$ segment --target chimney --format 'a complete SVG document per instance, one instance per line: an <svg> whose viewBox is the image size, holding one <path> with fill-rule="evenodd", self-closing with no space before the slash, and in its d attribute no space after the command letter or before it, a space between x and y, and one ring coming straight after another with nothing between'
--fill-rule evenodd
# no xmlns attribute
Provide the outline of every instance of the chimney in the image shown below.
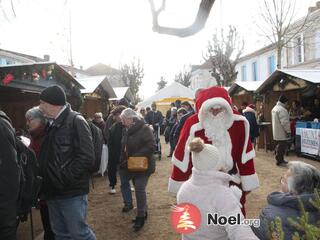
<svg viewBox="0 0 320 240"><path fill-rule="evenodd" d="M315 6L314 7L310 7L308 8L308 12L309 14L313 12L319 8Z"/></svg>
<svg viewBox="0 0 320 240"><path fill-rule="evenodd" d="M43 56L44 60L45 61L49 62L50 60L50 55L46 54Z"/></svg>

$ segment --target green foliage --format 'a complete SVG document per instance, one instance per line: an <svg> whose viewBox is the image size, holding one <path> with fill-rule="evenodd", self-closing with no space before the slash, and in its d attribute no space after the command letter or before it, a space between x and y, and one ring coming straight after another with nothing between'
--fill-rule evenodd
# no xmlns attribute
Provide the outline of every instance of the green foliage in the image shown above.
<svg viewBox="0 0 320 240"><path fill-rule="evenodd" d="M315 240L320 239L320 220L314 225L309 223L309 213L307 212L306 211L304 206L301 200L299 198L299 203L301 211L301 216L296 218L297 219L288 218L289 223L297 229L300 233L300 234L296 231L292 237L292 240ZM271 235L271 239L276 240L283 240L284 235L283 234L281 219L278 217L274 220L276 221L271 222L270 227ZM314 193L315 195L315 200L310 199L311 204L320 211L320 197L319 190L315 189Z"/></svg>
<svg viewBox="0 0 320 240"><path fill-rule="evenodd" d="M298 233L294 234L301 239L311 240L320 239L320 226L319 222L315 225L309 224L309 216L308 212L306 212L303 204L299 198L299 203L301 211L301 217L298 217L295 221L291 218L288 219L290 224L291 224L298 230L304 233L301 237ZM319 211L320 213L320 200L319 191L315 189L315 200L310 199L310 201L314 207L316 207Z"/></svg>
<svg viewBox="0 0 320 240"><path fill-rule="evenodd" d="M283 240L284 238L284 234L282 228L282 222L280 217L277 217L272 223L271 221L270 227L271 239L274 240Z"/></svg>
<svg viewBox="0 0 320 240"><path fill-rule="evenodd" d="M166 81L165 81L164 77L161 77L159 82L157 82L158 87L157 91L158 89L158 91L164 88L168 82Z"/></svg>
<svg viewBox="0 0 320 240"><path fill-rule="evenodd" d="M133 59L130 64L126 64L121 67L120 70L121 74L121 78L125 85L129 87L134 97L134 103L136 104L140 99L138 95L139 87L141 86L143 77L144 77L144 69L139 59Z"/></svg>

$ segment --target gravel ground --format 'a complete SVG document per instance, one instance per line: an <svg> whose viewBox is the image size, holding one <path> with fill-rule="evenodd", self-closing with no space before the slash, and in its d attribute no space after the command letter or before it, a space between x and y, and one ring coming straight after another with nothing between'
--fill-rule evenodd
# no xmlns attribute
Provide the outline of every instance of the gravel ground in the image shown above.
<svg viewBox="0 0 320 240"><path fill-rule="evenodd" d="M149 215L144 227L139 233L133 233L131 225L131 220L135 215L135 209L128 213L121 213L123 205L119 185L119 183L116 188L117 192L115 195L108 195L107 177L99 177L95 178L95 188L91 190L89 197L88 222L96 234L98 240L116 239L123 240L128 240L137 239L142 240L159 239L164 240L179 239L179 235L174 232L170 224L170 208L175 202L175 197L168 194L167 189L168 178L170 175L171 165L170 160L166 158L168 151L168 145L163 144L163 157L161 161L157 161L157 168L156 173L151 176L147 188L148 211ZM261 209L266 205L266 196L273 191L279 190L279 181L280 177L287 169L283 167L276 167L273 152L257 151L257 156L255 159L255 164L256 170L259 176L261 187L248 195L246 206L248 218L257 218ZM20 224L18 231L18 240L27 240L31 239L30 226L30 222ZM320 169L320 162L299 157L293 153L285 159L290 161L299 160L309 163ZM38 210L33 210L34 227L36 235L41 234L42 228ZM36 239L42 239L41 236Z"/></svg>

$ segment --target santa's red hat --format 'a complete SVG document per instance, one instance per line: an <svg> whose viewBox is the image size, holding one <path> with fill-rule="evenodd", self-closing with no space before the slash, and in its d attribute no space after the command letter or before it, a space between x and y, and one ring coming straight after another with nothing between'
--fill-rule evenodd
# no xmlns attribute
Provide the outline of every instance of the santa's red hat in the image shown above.
<svg viewBox="0 0 320 240"><path fill-rule="evenodd" d="M220 87L211 87L200 92L196 101L196 105L198 114L199 121L202 122L206 118L209 113L210 108L214 106L220 107L225 109L226 113L224 118L227 128L231 127L232 124L234 120L233 117L233 113L232 102L227 91L224 88Z"/></svg>

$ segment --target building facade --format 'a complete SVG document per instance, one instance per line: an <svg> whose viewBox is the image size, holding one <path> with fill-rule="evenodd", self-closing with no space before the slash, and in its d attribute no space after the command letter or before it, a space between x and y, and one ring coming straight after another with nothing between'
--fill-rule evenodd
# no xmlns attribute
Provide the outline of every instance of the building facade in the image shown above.
<svg viewBox="0 0 320 240"><path fill-rule="evenodd" d="M191 71L190 83L190 87L192 90L196 90L200 88L205 88L217 85L216 79L213 76L212 78L211 71L212 67L210 62L205 62L204 64L200 65L193 65Z"/></svg>
<svg viewBox="0 0 320 240"><path fill-rule="evenodd" d="M289 40L291 34L299 30L299 34L296 34L282 50L281 68L300 69L320 69L320 0L316 5L309 8L309 12L307 16L300 19L293 23L291 26L287 36L285 39ZM274 43L270 45L258 50L239 59L239 63L235 66L238 73L236 81L263 81L269 77L277 68L277 51Z"/></svg>

